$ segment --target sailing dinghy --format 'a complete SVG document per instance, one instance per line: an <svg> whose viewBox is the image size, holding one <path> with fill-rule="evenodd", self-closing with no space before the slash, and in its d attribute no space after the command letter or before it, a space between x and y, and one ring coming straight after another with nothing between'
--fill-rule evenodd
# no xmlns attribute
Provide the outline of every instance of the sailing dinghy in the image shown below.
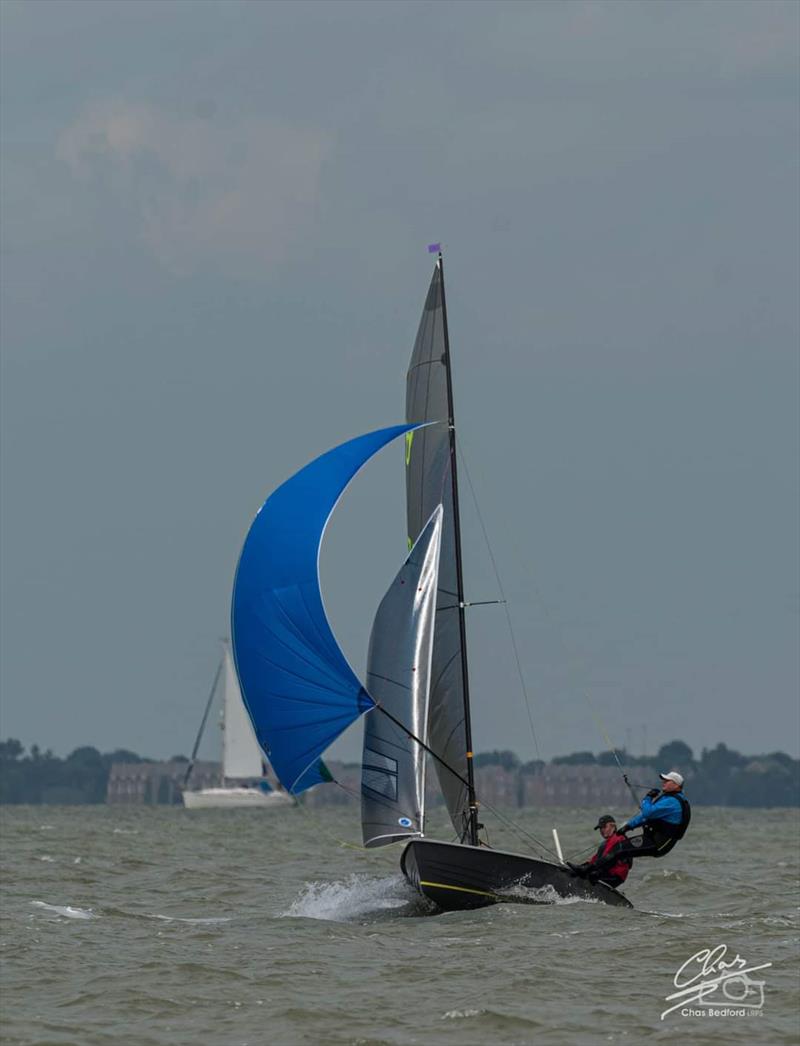
<svg viewBox="0 0 800 1046"><path fill-rule="evenodd" d="M246 536L235 578L232 605L233 651L242 694L258 739L286 791L294 795L332 778L321 757L326 749L358 716L365 715L362 781L362 834L367 848L403 841L401 869L412 886L444 910L478 908L498 902L552 903L561 898L581 898L630 907L630 901L610 886L572 877L565 865L491 848L482 843L473 770L465 599L463 581L453 398L442 257L439 251L416 338L407 381L406 423L354 438L315 459L275 490L263 505ZM409 554L378 608L371 633L365 686L356 676L336 642L325 613L319 584L318 555L326 523L344 489L361 467L384 446L403 435L405 448ZM425 773L433 762L457 842L425 838Z"/></svg>

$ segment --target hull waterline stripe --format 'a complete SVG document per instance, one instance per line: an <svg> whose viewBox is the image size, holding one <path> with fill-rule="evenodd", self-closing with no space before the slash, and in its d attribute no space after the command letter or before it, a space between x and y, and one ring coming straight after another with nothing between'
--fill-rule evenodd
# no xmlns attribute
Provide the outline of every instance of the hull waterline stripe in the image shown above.
<svg viewBox="0 0 800 1046"><path fill-rule="evenodd" d="M494 898L499 898L496 894L480 890L468 888L452 885L420 880L420 886L450 890Z"/></svg>

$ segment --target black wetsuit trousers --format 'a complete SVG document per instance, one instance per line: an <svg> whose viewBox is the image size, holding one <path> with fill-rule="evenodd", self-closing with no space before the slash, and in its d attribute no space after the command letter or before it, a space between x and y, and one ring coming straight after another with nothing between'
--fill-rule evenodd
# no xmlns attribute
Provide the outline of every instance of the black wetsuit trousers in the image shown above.
<svg viewBox="0 0 800 1046"><path fill-rule="evenodd" d="M595 862L595 867L599 870L605 867L609 867L620 859L632 860L641 857L658 857L665 851L665 845L670 839L660 839L643 835L626 841L615 848L613 855Z"/></svg>

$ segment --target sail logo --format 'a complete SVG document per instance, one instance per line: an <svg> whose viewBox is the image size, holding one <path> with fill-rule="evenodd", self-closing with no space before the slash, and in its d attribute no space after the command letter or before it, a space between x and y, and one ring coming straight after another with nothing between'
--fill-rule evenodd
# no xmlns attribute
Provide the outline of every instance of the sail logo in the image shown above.
<svg viewBox="0 0 800 1046"><path fill-rule="evenodd" d="M404 828L408 828L412 827L412 821L407 817L401 817L397 819L399 825Z"/></svg>
<svg viewBox="0 0 800 1046"><path fill-rule="evenodd" d="M413 441L415 432L412 430L405 434L405 462L407 468L410 465Z"/></svg>
<svg viewBox="0 0 800 1046"><path fill-rule="evenodd" d="M703 948L686 960L678 969L673 978L674 992L666 997L665 1001L672 1004L661 1015L661 1021L676 1010L685 1017L760 1016L764 1003L764 981L750 975L769 967L772 963L750 966L737 952L734 958L727 958L727 945L721 944L713 948Z"/></svg>

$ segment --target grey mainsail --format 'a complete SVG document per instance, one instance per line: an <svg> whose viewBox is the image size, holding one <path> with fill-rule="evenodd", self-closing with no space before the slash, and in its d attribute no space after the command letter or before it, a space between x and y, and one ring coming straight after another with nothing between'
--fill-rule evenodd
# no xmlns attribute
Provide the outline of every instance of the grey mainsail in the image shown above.
<svg viewBox="0 0 800 1046"><path fill-rule="evenodd" d="M362 830L365 847L381 846L405 837L422 835L424 815L425 753L407 731L425 742L434 629L437 582L443 514L440 505L434 511L378 608L370 639L367 673L367 690L378 706L366 716L363 755L362 786Z"/></svg>
<svg viewBox="0 0 800 1046"><path fill-rule="evenodd" d="M406 418L408 422L438 422L406 434L406 475L408 536L410 544L414 542L437 504L442 504L443 512L436 622L432 664L428 743L443 763L436 762L440 784L452 823L461 838L468 822L468 792L463 782L468 776L463 657L459 612L458 573L449 419L448 368L442 273L440 263L434 271L419 326L407 376ZM462 779L450 772L444 764L450 765Z"/></svg>

